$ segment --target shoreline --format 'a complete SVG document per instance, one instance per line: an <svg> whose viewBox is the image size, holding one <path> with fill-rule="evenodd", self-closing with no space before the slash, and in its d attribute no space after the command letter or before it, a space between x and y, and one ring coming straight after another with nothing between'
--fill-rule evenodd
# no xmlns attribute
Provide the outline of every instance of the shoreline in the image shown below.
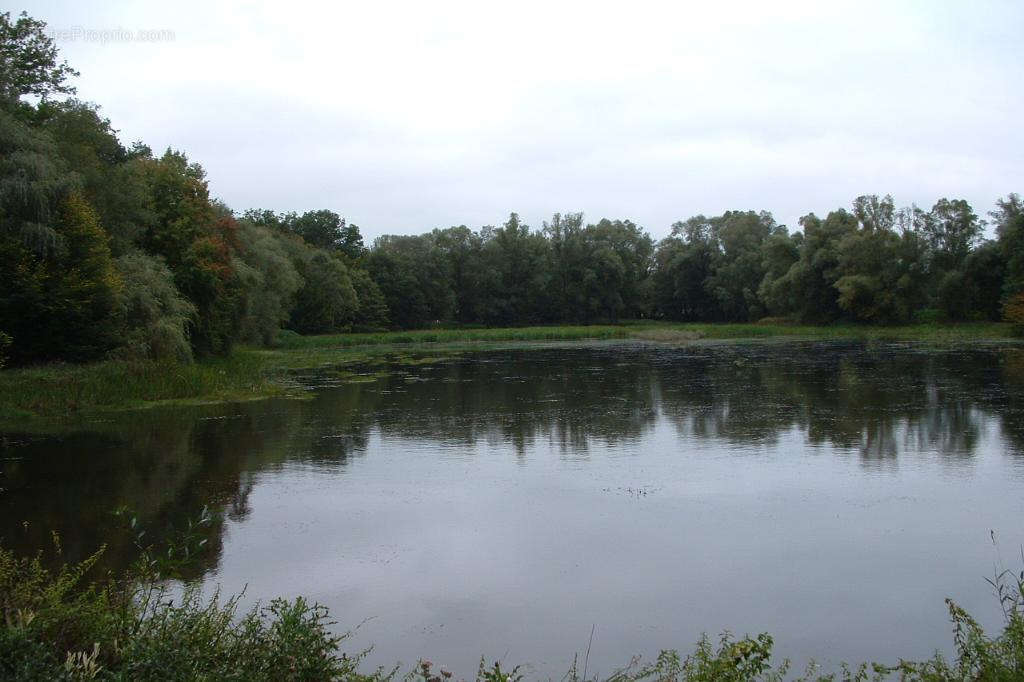
<svg viewBox="0 0 1024 682"><path fill-rule="evenodd" d="M729 324L628 323L615 325L448 329L304 336L284 334L275 348L238 348L226 357L205 358L190 364L110 360L80 365L57 363L48 365L0 370L0 428L15 428L112 413L175 406L237 402L278 397L301 398L309 392L293 378L296 371L355 365L416 364L433 361L430 357L499 350L585 347L594 344L644 343L657 347L676 347L716 343L773 342L793 343L842 342L916 343L939 348L966 344L1021 344L1009 324L991 323L886 327Z"/></svg>

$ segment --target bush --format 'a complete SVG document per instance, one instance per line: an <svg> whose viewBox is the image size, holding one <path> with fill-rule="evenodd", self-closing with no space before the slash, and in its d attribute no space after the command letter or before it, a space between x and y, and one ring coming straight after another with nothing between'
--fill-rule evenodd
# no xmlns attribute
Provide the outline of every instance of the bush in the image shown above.
<svg viewBox="0 0 1024 682"><path fill-rule="evenodd" d="M1024 336L1024 292L1020 292L1010 297L1004 305L1003 315L1005 320L1013 325L1014 333L1019 336Z"/></svg>
<svg viewBox="0 0 1024 682"><path fill-rule="evenodd" d="M175 285L173 275L162 260L134 250L120 257L117 264L125 284L118 301L119 315L122 327L121 346L112 353L116 357L132 359L191 360L192 353L187 330L195 311L194 306L182 297Z"/></svg>
<svg viewBox="0 0 1024 682"><path fill-rule="evenodd" d="M104 679L147 680L374 680L389 677L382 670L366 676L355 671L362 656L348 657L337 649L343 637L331 636L326 608L299 598L293 601L278 599L239 615L237 598L204 600L197 588L188 587L174 600L155 574L134 575L120 580L108 579L98 584L84 585L84 578L101 554L97 553L81 564L65 566L55 573L46 570L41 556L19 559L0 547L0 679L39 680Z"/></svg>
<svg viewBox="0 0 1024 682"><path fill-rule="evenodd" d="M290 259L284 236L267 228L242 222L239 231L239 238L243 247L235 265L243 286L241 299L242 313L239 332L240 339L248 343L271 346L277 331L288 319L295 294L302 287L303 282Z"/></svg>
<svg viewBox="0 0 1024 682"><path fill-rule="evenodd" d="M942 312L938 309L934 308L926 308L914 312L913 321L918 324L937 324L942 316Z"/></svg>
<svg viewBox="0 0 1024 682"><path fill-rule="evenodd" d="M10 336L2 331L0 331L0 369L2 369L6 363L7 359L7 349L11 346L13 341Z"/></svg>

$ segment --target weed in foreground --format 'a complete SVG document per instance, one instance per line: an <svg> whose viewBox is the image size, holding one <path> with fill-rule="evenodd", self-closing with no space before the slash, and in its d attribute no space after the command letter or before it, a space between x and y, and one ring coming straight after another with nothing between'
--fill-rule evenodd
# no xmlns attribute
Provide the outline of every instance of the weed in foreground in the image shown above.
<svg viewBox="0 0 1024 682"><path fill-rule="evenodd" d="M205 597L197 587L174 581L204 549L203 529L216 522L217 514L206 510L171 536L171 542L159 547L143 543L145 535L129 512L119 511L140 548L140 559L125 575L92 576L103 548L85 560L50 571L44 565L42 553L20 559L0 546L0 680L344 680L370 682L396 679L399 668L360 671L366 651L351 655L340 651L347 635L335 635L327 608L302 599L278 599L240 613L240 594L223 600L219 594ZM1024 574L1003 570L990 579L1005 621L1002 633L990 637L970 615L951 600L946 600L954 629L955 658L948 660L938 654L930 660L841 667L838 672L824 672L812 662L801 674L789 679L790 661L772 664L773 640L767 633L737 638L725 632L715 644L705 635L685 657L675 650L664 651L650 664L636 658L622 669L602 678L574 664L564 677L565 682L632 682L636 680L691 682L780 682L785 679L845 682L893 679L909 682L1007 682L1024 680ZM481 662L475 678L479 682L520 682L526 677L522 668ZM423 660L403 678L410 682L446 682L453 673ZM61 554L60 538L53 536L53 552Z"/></svg>

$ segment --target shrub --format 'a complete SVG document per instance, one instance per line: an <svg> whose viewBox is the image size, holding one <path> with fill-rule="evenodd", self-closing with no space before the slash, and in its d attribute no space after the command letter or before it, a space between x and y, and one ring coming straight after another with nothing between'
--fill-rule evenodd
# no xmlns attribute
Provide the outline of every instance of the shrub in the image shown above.
<svg viewBox="0 0 1024 682"><path fill-rule="evenodd" d="M195 311L194 306L182 297L175 285L173 275L161 260L138 251L134 251L119 257L117 264L125 283L118 301L119 314L122 327L122 345L112 354L117 357L136 359L177 360L191 360L192 353L187 330Z"/></svg>
<svg viewBox="0 0 1024 682"><path fill-rule="evenodd" d="M12 344L12 338L7 334L0 330L0 369L2 369L6 363L7 357L7 350Z"/></svg>
<svg viewBox="0 0 1024 682"><path fill-rule="evenodd" d="M181 595L171 595L152 573L86 585L84 579L100 553L79 564L66 565L54 574L45 568L41 556L19 559L0 547L0 679L39 680L102 679L158 680L375 680L389 677L382 670L366 676L356 671L362 655L350 657L338 651L343 637L330 635L327 609L299 598L293 601L278 599L239 615L237 597L223 601L203 598L197 587L186 587Z"/></svg>
<svg viewBox="0 0 1024 682"><path fill-rule="evenodd" d="M1015 335L1024 336L1024 292L1020 292L1011 296L1004 305L1003 314L1006 321L1012 323Z"/></svg>

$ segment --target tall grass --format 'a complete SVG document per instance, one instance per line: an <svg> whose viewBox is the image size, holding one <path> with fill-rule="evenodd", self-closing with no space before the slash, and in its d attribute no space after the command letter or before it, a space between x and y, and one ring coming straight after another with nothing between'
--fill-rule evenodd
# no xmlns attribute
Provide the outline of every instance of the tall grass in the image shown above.
<svg viewBox="0 0 1024 682"><path fill-rule="evenodd" d="M210 359L195 363L110 361L81 365L59 364L38 367L0 371L0 418L12 419L34 416L54 417L67 415L83 409L138 407L154 402L181 400L235 400L276 391L279 387L266 376L263 360L254 354L241 352L225 358Z"/></svg>
<svg viewBox="0 0 1024 682"><path fill-rule="evenodd" d="M953 325L915 325L897 326L835 325L820 326L787 324L783 322L761 323L673 323L642 321L631 321L615 325L563 326L542 326L499 328L466 328L432 329L391 332L338 334L311 336L283 333L279 340L279 347L286 350L336 348L377 345L442 343L557 341L622 339L693 341L701 339L753 339L771 337L798 337L812 339L880 339L930 341L948 341L1011 338L1011 325L1001 323L969 323Z"/></svg>
<svg viewBox="0 0 1024 682"><path fill-rule="evenodd" d="M65 566L55 573L47 572L38 557L18 559L0 548L0 679L17 680L375 680L386 676L382 672L363 674L356 671L361 657L340 655L339 645L343 638L329 634L330 621L324 608L299 598L293 601L279 599L245 613L238 613L238 599L204 599L195 587L173 596L152 575L124 577L86 584L85 579L98 554L79 565Z"/></svg>
<svg viewBox="0 0 1024 682"><path fill-rule="evenodd" d="M464 328L415 330L391 332L339 334L312 336L302 336L291 334L282 335L280 345L283 349L317 348L347 348L356 346L405 344L484 342L507 341L511 342L604 339L629 339L629 327L617 325L594 325L590 326L543 326L500 328Z"/></svg>

